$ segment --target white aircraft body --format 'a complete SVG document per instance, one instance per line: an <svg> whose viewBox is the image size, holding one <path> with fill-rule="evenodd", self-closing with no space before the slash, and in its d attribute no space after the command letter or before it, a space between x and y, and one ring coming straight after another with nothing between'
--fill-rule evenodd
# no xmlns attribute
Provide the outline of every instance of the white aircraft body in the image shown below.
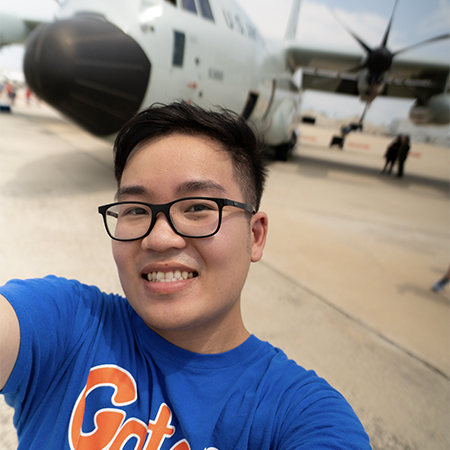
<svg viewBox="0 0 450 450"><path fill-rule="evenodd" d="M251 119L264 134L268 144L274 146L296 143L291 124L299 102L299 87L294 85L284 60L282 47L270 49L244 11L232 0L209 0L175 2L162 0L65 0L58 11L56 21L37 28L28 39L24 67L27 82L36 94L89 131L100 136L114 135L136 111L155 102L166 103L175 100L183 100L207 107L224 106Z"/></svg>
<svg viewBox="0 0 450 450"><path fill-rule="evenodd" d="M426 63L395 58L384 57L382 71L378 66L380 52L385 54L390 23L380 50L373 51L355 36L367 52L366 58L361 54L326 52L304 47L294 40L301 0L294 0L284 41L266 42L241 7L233 0L63 0L60 5L54 22L40 25L28 36L24 66L27 82L37 95L94 135L112 137L135 112L157 102L167 103L174 100L185 100L208 108L222 106L235 111L253 122L264 135L267 143L276 148L279 157L285 160L295 144L296 136L292 122L299 106L301 82L298 69L303 71L303 89L314 89L358 95L369 102L378 95L418 98L409 115L418 123L449 123L448 63ZM0 11L0 23L9 20L9 24L0 35L0 45L16 42L27 35L35 23L11 17ZM391 66L400 72L400 76L391 76Z"/></svg>

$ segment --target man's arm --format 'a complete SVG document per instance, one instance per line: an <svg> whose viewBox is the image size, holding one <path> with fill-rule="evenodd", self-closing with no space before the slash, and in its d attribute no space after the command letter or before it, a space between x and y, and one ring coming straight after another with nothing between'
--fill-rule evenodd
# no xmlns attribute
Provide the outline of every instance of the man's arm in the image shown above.
<svg viewBox="0 0 450 450"><path fill-rule="evenodd" d="M3 389L11 374L18 356L20 343L20 329L18 319L14 310L6 298L0 295L0 389Z"/></svg>

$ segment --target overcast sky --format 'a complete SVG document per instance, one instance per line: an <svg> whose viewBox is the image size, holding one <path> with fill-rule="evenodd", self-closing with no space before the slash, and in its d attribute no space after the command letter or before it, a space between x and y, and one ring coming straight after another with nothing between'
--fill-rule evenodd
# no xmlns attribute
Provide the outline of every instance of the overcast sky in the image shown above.
<svg viewBox="0 0 450 450"><path fill-rule="evenodd" d="M335 16L372 48L380 44L394 6L394 0L302 0L297 35L298 42L319 47L339 50L352 49L359 49L358 45L338 22ZM450 0L399 0L388 43L388 48L394 51L421 41L450 31ZM292 0L238 0L263 36L270 38L283 38L288 20ZM308 108L312 106L332 117L340 117L362 112L363 105L358 99L351 97L307 92L303 98L303 107ZM46 18L51 17L57 6L56 0L0 0L0 8L9 10L13 9L30 17ZM392 101L377 98L367 114L366 119L379 123L387 123L394 117L406 117L411 102L402 100ZM450 61L450 39L438 43L434 43L404 54L405 56L417 58ZM20 68L23 52L16 45L0 49L0 68Z"/></svg>

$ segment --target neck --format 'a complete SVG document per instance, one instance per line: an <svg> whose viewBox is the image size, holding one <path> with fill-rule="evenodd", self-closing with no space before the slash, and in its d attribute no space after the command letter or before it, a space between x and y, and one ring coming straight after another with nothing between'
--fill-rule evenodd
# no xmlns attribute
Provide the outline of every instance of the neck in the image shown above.
<svg viewBox="0 0 450 450"><path fill-rule="evenodd" d="M213 324L206 327L203 325L200 331L196 329L176 330L157 330L152 328L155 332L174 345L185 350L201 354L216 354L225 352L233 349L237 347L247 340L250 334L245 327L241 318L240 323L221 324L220 328Z"/></svg>

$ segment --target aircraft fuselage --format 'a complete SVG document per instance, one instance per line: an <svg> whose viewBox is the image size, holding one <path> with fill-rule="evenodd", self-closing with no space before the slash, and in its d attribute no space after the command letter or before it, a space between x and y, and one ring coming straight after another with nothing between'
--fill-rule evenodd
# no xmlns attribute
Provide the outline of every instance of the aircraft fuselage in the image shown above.
<svg viewBox="0 0 450 450"><path fill-rule="evenodd" d="M25 74L30 85L37 94L94 134L103 136L114 134L134 112L156 102L166 103L176 100L184 100L209 108L220 106L228 108L252 120L265 135L267 143L275 146L289 141L291 137L291 124L298 105L299 91L292 82L285 63L282 46L270 49L245 13L234 0L222 0L193 2L184 0L178 7L173 2L165 0L67 0L61 5L56 22L37 29L30 38L25 59ZM54 70L58 63L62 70Z"/></svg>

